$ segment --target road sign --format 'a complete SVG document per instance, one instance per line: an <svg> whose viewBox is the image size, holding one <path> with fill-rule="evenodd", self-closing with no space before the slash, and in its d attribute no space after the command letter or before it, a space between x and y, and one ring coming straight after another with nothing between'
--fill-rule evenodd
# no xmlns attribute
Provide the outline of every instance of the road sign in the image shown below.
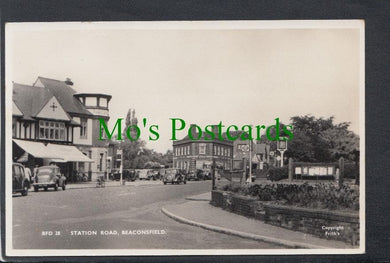
<svg viewBox="0 0 390 263"><path fill-rule="evenodd" d="M280 152L281 151L287 150L287 141L280 140L278 141L277 142L277 148Z"/></svg>

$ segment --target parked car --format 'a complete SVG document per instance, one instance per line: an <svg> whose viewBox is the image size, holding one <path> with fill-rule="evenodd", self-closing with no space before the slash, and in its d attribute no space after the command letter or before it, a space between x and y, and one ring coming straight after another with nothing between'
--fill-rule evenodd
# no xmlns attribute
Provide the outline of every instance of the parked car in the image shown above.
<svg viewBox="0 0 390 263"><path fill-rule="evenodd" d="M165 184L169 183L174 184L178 184L182 183L186 184L187 179L185 174L184 174L178 169L166 169L165 172L165 174L163 174L163 183Z"/></svg>
<svg viewBox="0 0 390 263"><path fill-rule="evenodd" d="M143 169L139 171L139 180L149 180L147 172L149 171L145 169Z"/></svg>
<svg viewBox="0 0 390 263"><path fill-rule="evenodd" d="M155 180L159 179L160 175L159 171L157 170L148 170L147 173L147 180Z"/></svg>
<svg viewBox="0 0 390 263"><path fill-rule="evenodd" d="M56 192L60 186L64 191L66 188L66 177L62 174L61 174L59 166L52 165L48 166L42 166L38 168L38 171L36 176L35 177L35 181L33 185L34 187L34 191L36 192L40 189L38 188L42 188L46 191L47 191L49 187L53 187Z"/></svg>
<svg viewBox="0 0 390 263"><path fill-rule="evenodd" d="M198 172L197 173L198 177L204 180L209 180L213 179L211 177L211 170L207 169L198 169Z"/></svg>
<svg viewBox="0 0 390 263"><path fill-rule="evenodd" d="M134 181L137 179L138 175L138 173L133 169L123 169L123 171L122 180L133 181ZM120 181L120 170L116 170L111 173L109 177L112 180Z"/></svg>
<svg viewBox="0 0 390 263"><path fill-rule="evenodd" d="M203 180L203 175L196 170L192 170L187 173L187 180L189 181L193 180L194 181Z"/></svg>
<svg viewBox="0 0 390 263"><path fill-rule="evenodd" d="M21 193L22 197L28 195L28 191L30 187L30 182L25 173L24 166L18 163L13 163L12 168L13 188L13 193Z"/></svg>

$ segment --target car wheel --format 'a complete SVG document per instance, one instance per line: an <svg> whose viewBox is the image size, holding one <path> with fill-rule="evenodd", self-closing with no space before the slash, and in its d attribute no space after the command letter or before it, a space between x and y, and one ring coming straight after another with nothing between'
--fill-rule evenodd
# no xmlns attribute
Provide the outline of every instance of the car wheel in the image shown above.
<svg viewBox="0 0 390 263"><path fill-rule="evenodd" d="M183 181L184 184L186 184L186 181Z"/></svg>
<svg viewBox="0 0 390 263"><path fill-rule="evenodd" d="M63 183L62 188L62 190L65 190L66 188L65 183Z"/></svg>
<svg viewBox="0 0 390 263"><path fill-rule="evenodd" d="M22 196L27 196L28 194L28 187L29 186L25 185L23 187L22 193L21 191Z"/></svg>
<svg viewBox="0 0 390 263"><path fill-rule="evenodd" d="M34 186L34 192L38 192L39 191L39 187L38 186Z"/></svg>
<svg viewBox="0 0 390 263"><path fill-rule="evenodd" d="M54 190L57 191L58 189L58 183L56 183L54 187Z"/></svg>
<svg viewBox="0 0 390 263"><path fill-rule="evenodd" d="M44 187L44 191L47 191L48 189L48 187Z"/></svg>
<svg viewBox="0 0 390 263"><path fill-rule="evenodd" d="M167 182L163 182L165 186L167 183Z"/></svg>

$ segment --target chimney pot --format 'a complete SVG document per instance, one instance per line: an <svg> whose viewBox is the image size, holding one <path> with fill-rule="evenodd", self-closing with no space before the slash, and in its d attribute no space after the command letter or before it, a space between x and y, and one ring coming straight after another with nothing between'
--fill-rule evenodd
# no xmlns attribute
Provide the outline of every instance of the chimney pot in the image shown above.
<svg viewBox="0 0 390 263"><path fill-rule="evenodd" d="M66 84L70 86L73 86L73 83L70 78L66 78L65 83Z"/></svg>

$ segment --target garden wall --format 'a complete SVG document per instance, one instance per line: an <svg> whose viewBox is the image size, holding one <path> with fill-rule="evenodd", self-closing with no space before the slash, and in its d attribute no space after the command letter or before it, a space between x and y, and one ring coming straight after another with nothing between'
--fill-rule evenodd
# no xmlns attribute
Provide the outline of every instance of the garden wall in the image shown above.
<svg viewBox="0 0 390 263"><path fill-rule="evenodd" d="M220 207L231 212L264 221L269 224L293 230L311 234L324 238L344 241L355 245L359 245L359 218L358 213L337 212L318 209L314 209L294 207L273 205L265 201L259 201L252 197L243 196L224 191L214 190L212 194L211 204L217 207Z"/></svg>

